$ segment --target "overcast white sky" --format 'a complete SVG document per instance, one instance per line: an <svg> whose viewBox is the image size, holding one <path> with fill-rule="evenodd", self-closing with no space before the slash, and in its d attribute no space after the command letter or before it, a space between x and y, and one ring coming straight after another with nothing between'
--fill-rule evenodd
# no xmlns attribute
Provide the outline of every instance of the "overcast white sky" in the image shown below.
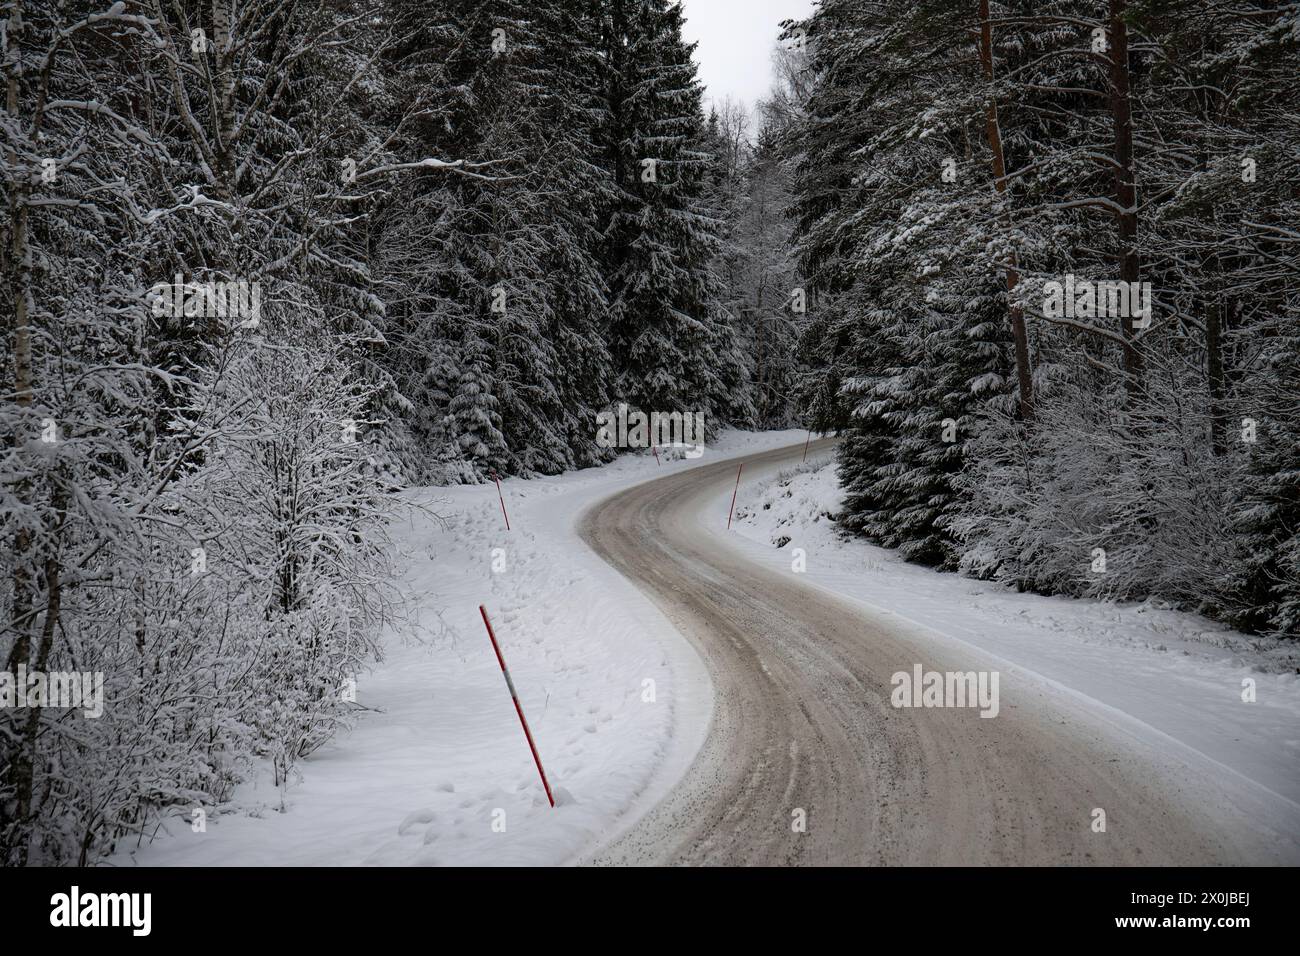
<svg viewBox="0 0 1300 956"><path fill-rule="evenodd" d="M685 16L685 38L698 43L695 56L708 98L721 100L728 95L744 101L751 109L756 100L767 95L771 84L771 52L779 32L779 24L784 19L802 18L812 10L813 0L680 0Z"/></svg>

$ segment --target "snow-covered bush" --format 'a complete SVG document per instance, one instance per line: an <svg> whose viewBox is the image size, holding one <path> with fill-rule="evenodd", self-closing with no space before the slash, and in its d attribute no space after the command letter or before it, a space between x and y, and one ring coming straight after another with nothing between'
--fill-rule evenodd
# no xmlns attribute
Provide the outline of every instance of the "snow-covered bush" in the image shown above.
<svg viewBox="0 0 1300 956"><path fill-rule="evenodd" d="M1154 594L1192 607L1211 608L1234 556L1231 505L1235 484L1233 460L1213 458L1207 443L1207 422L1175 406L1147 420L1142 432L1134 434L1119 402L1098 406L1077 389L1065 389L1040 403L1038 419L1029 431L1009 417L989 415L982 421L970 450L970 466L957 481L967 503L950 528L961 542L961 569L967 573L1009 581L1022 588L1110 599L1142 598Z"/></svg>

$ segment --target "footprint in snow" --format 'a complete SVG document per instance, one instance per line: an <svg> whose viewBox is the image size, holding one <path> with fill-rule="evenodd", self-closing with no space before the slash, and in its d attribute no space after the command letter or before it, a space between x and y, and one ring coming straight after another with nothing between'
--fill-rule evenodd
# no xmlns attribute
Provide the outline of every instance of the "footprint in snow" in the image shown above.
<svg viewBox="0 0 1300 956"><path fill-rule="evenodd" d="M424 808L419 810L414 811L406 816L399 826L398 831L399 835L404 835L413 827L419 824L429 824L436 821L436 814L430 808Z"/></svg>

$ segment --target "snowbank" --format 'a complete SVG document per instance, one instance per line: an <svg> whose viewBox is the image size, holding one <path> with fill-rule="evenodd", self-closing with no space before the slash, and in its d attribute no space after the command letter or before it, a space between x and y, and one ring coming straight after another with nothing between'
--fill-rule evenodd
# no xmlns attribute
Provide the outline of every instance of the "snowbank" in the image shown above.
<svg viewBox="0 0 1300 956"><path fill-rule="evenodd" d="M208 816L206 832L192 833L188 814L173 821L154 843L118 852L118 865L544 865L566 862L636 818L673 785L697 752L711 715L712 689L699 658L647 599L587 549L574 533L575 518L589 503L641 481L725 458L801 442L804 432L729 433L697 460L657 460L649 453L626 456L611 465L550 479L502 482L512 530L506 532L494 484L413 491L411 500L443 518L413 511L394 532L407 568L404 582L413 595L412 614L424 643L389 634L385 661L358 679L357 699L365 710L355 727L303 762L299 778L283 797L265 776L240 788L234 809ZM477 608L487 607L558 803L550 809Z"/></svg>

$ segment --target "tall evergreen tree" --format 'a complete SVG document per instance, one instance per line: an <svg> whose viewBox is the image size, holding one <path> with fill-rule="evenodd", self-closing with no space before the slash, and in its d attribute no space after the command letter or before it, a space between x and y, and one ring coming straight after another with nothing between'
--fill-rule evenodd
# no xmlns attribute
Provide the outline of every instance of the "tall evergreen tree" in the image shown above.
<svg viewBox="0 0 1300 956"><path fill-rule="evenodd" d="M442 16L413 8L405 12L413 36L397 68L429 84L413 90L420 114L440 119L414 125L409 146L415 153L438 151L490 170L490 175L431 182L432 173L410 183L396 202L416 215L402 217L381 239L390 281L404 288L402 311L393 318L393 336L408 395L422 412L417 428L426 455L455 472L458 462L476 472L554 473L601 459L594 441L594 410L604 405L609 361L599 329L605 301L604 281L595 266L597 205L610 191L607 174L592 158L594 129L602 117L592 53L597 21L554 0L535 3L500 0L488 3L449 3Z"/></svg>
<svg viewBox="0 0 1300 956"><path fill-rule="evenodd" d="M615 181L615 194L607 210L603 257L610 293L609 342L618 370L618 397L644 410L697 410L723 420L751 415L743 367L731 318L720 303L721 285L711 267L719 251L718 225L704 199L711 157L706 149L701 89L691 55L693 48L682 39L682 10L666 0L607 0L604 39L608 111L601 141Z"/></svg>
<svg viewBox="0 0 1300 956"><path fill-rule="evenodd" d="M1282 76L1296 53L1287 15L1268 4L1250 5L1238 18L1211 0L1109 5L1086 16L1065 3L975 3L954 12L948 4L827 0L800 30L810 46L812 89L806 108L783 140L795 161L796 240L815 306L802 347L820 362L801 392L815 420L850 424L839 458L847 496L842 521L913 558L999 578L1021 587L1105 597L1159 596L1261 629L1293 630L1295 515L1283 502L1292 485L1295 403L1282 397L1295 373L1290 356L1292 238L1277 218L1294 205L1295 112L1282 105ZM1044 306L1048 281L1149 283L1153 314L1095 308L1086 297L1068 314ZM935 443L945 421L956 426L946 448Z"/></svg>

